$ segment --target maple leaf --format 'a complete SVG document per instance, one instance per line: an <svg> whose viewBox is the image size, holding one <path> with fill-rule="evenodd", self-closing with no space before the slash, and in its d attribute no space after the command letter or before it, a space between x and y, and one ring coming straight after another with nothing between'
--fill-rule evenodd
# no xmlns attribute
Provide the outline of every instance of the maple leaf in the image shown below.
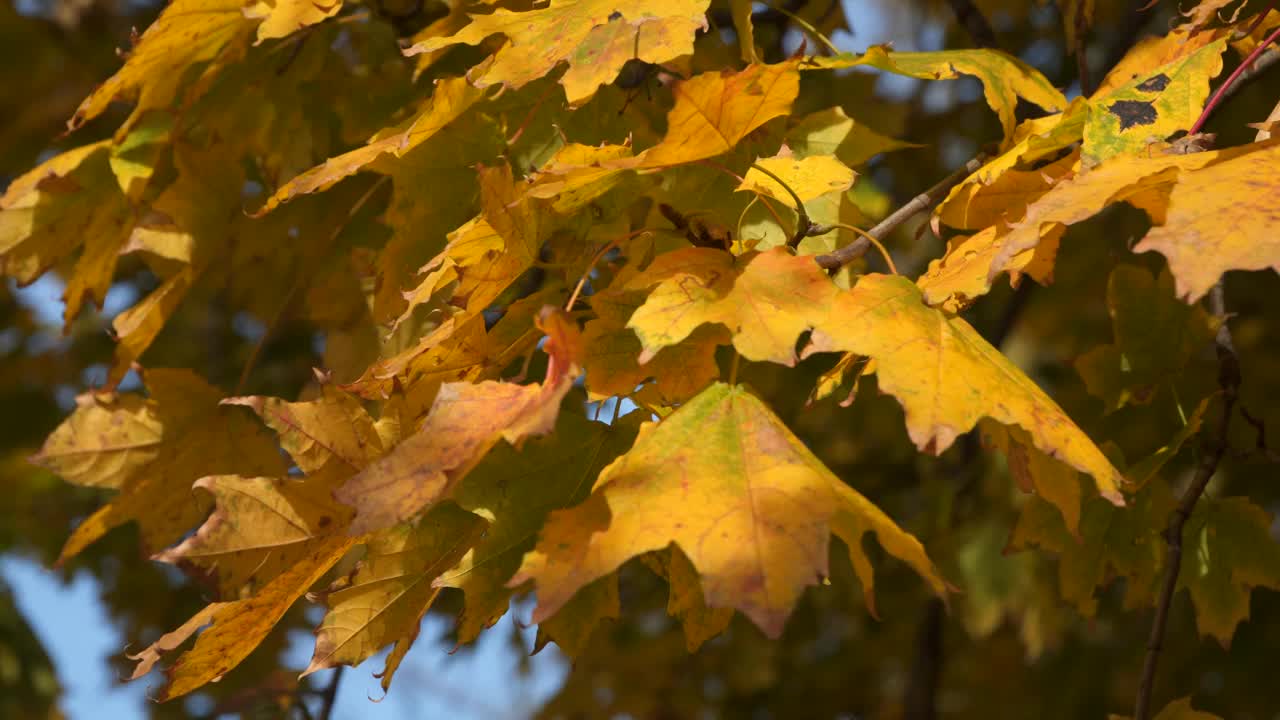
<svg viewBox="0 0 1280 720"><path fill-rule="evenodd" d="M579 589L608 574L629 558L676 543L696 568L709 606L738 608L773 638L778 636L803 587L818 582L827 572L827 547L832 531L845 541L870 603L873 584L870 565L862 550L861 536L871 530L889 553L911 565L941 595L945 586L916 540L822 465L756 397L741 387L714 384L659 423L643 426L633 449L602 471L591 497L579 506L552 514L512 584L534 580L539 603L532 617L536 623L557 613Z"/></svg>
<svg viewBox="0 0 1280 720"><path fill-rule="evenodd" d="M295 177L278 189L255 214L262 215L299 195L320 192L329 188L387 154L402 157L448 126L485 95L484 91L475 87L462 78L449 78L436 81L434 93L423 102L416 113L396 126L378 133L364 146L338 156L327 159L324 163Z"/></svg>
<svg viewBox="0 0 1280 720"><path fill-rule="evenodd" d="M323 479L249 478L234 476L208 476L196 481L193 488L210 493L216 503L216 510L196 532L174 547L153 556L155 560L173 564L194 575L213 589L217 598L235 598L246 585L258 589L322 547L346 544L340 530L350 521L351 510L331 499L335 483Z"/></svg>
<svg viewBox="0 0 1280 720"><path fill-rule="evenodd" d="M654 378L657 391L665 403L673 405L694 396L720 375L715 359L716 346L730 343L730 338L723 328L716 326L699 327L681 342L661 348L641 365L639 359L644 349L635 332L627 326L628 320L645 304L648 293L635 290L611 291L594 294L589 301L596 317L587 323L583 333L585 386L592 395L603 397L628 395L649 378Z"/></svg>
<svg viewBox="0 0 1280 720"><path fill-rule="evenodd" d="M137 100L133 114L123 127L127 128L145 111L169 106L180 94L186 67L207 63L201 75L208 76L230 61L239 42L246 37L256 23L242 14L243 0L174 0L145 31L127 54L124 66L83 101L68 124L69 130L75 130L102 113L114 99Z"/></svg>
<svg viewBox="0 0 1280 720"><path fill-rule="evenodd" d="M573 659L582 654L597 627L606 619L615 619L620 616L621 606L617 576L607 575L591 582L574 594L572 598L553 615L540 621L534 647L534 653L541 651L548 642L555 641L560 650Z"/></svg>
<svg viewBox="0 0 1280 720"><path fill-rule="evenodd" d="M81 247L81 253L69 278L65 292L64 324L69 325L76 317L86 296L100 306L110 285L119 253L127 241L132 225L131 208L110 166L110 144L104 142L80 147L57 156L14 181L0 198L0 272L28 284Z"/></svg>
<svg viewBox="0 0 1280 720"><path fill-rule="evenodd" d="M340 559L354 543L353 539L342 538L325 545L278 576L252 598L209 605L176 630L163 636L149 647L130 657L138 662L129 680L135 680L147 674L162 657L178 647L204 626L212 624L201 633L193 647L182 654L166 671L166 682L154 696L158 702L182 696L210 682L215 682L237 665L257 647L290 607Z"/></svg>
<svg viewBox="0 0 1280 720"><path fill-rule="evenodd" d="M485 526L484 520L449 503L432 510L415 524L394 526L373 534L366 543L366 555L350 576L339 581L323 595L328 610L316 630L316 643L312 659L303 675L339 665L357 665L388 644L395 644L380 675L384 692L388 689L398 667L416 639L424 616L440 592L431 582L453 564L476 542Z"/></svg>
<svg viewBox="0 0 1280 720"><path fill-rule="evenodd" d="M460 482L452 498L459 506L488 520L484 535L457 564L432 581L435 586L460 588L467 598L458 622L458 643L469 643L507 612L511 593L506 584L519 568L523 554L533 549L535 538L549 512L581 502L600 470L633 444L637 428L638 413L630 414L609 425L588 421L583 417L569 412L561 413L554 435L532 438L519 448L500 444Z"/></svg>
<svg viewBox="0 0 1280 720"><path fill-rule="evenodd" d="M165 547L183 536L206 515L208 503L192 501L191 486L196 479L212 473L277 476L286 472L275 445L257 425L234 409L220 407L221 394L188 370L148 370L142 375L152 397L144 402L136 396L92 392L81 397L77 411L51 436L34 460L57 472L66 471L71 481L119 488L119 494L78 526L63 548L58 562L64 562L114 528L133 519L139 522L145 551Z"/></svg>
<svg viewBox="0 0 1280 720"><path fill-rule="evenodd" d="M1015 125L1014 111L1019 97L1023 98L1048 111L1062 110L1068 105L1065 97L1038 71L1020 60L1001 51L988 49L923 52L894 52L885 46L871 46L865 53L810 57L801 64L802 69L838 69L861 66L870 66L889 72L922 79L947 80L958 78L961 74L973 76L982 81L987 102L998 115L1007 141L1012 138Z"/></svg>
<svg viewBox="0 0 1280 720"><path fill-rule="evenodd" d="M1132 63L1114 70L1090 100L1090 109L1083 133L1083 155L1086 163L1092 165L1117 155L1134 154L1155 141L1167 139L1177 132L1190 129L1201 113L1209 93L1209 81L1220 72L1227 39L1225 33L1210 42L1193 41L1175 32L1158 41L1145 43L1131 50ZM1125 84L1118 84L1132 68L1144 68Z"/></svg>
<svg viewBox="0 0 1280 720"><path fill-rule="evenodd" d="M1280 153L1280 142L1270 141L1221 152L1212 164L1198 165L1179 175L1178 181L1169 191L1166 209L1160 214L1159 221L1134 248L1135 252L1157 251L1166 257L1175 279L1177 295L1188 303L1202 298L1226 271L1235 269L1250 270L1269 268L1280 271L1280 241L1276 241L1280 218L1273 204L1267 200L1270 189L1280 185L1280 171L1276 168ZM1235 222L1222 222L1225 217L1237 218Z"/></svg>
<svg viewBox="0 0 1280 720"><path fill-rule="evenodd" d="M724 251L708 248L691 248L663 254L641 274L628 281L627 289L653 288L644 304L631 316L627 324L638 336L644 349L638 361L643 365L662 349L681 342L703 323L723 324L733 336L733 345L746 360L764 360L790 366L796 363L796 344L800 334L824 317L838 289L810 257L792 256L784 247L753 255L736 257Z"/></svg>
<svg viewBox="0 0 1280 720"><path fill-rule="evenodd" d="M1195 351L1209 343L1214 328L1204 310L1179 303L1173 292L1173 279L1166 269L1156 278L1144 269L1131 265L1118 265L1112 272L1107 285L1108 304L1116 342L1096 348L1077 359L1076 366L1090 393L1105 400L1108 410L1114 410L1132 402L1149 403L1158 386L1177 376Z"/></svg>
<svg viewBox="0 0 1280 720"><path fill-rule="evenodd" d="M1093 477L1100 493L1113 503L1123 504L1119 491L1121 477L1095 445L1040 388L963 321L922 304L920 292L911 282L901 277L873 274L862 277L851 291L839 294L832 303L829 316L817 325L805 354L834 351L851 352L875 358L880 389L897 397L905 409L908 433L919 449L940 454L985 416L1007 425L1018 425L1030 434L1037 448Z"/></svg>
<svg viewBox="0 0 1280 720"><path fill-rule="evenodd" d="M560 403L578 374L582 351L577 328L570 319L553 312L543 314L539 325L549 336L545 349L550 359L545 382L541 385L520 385L505 382L451 383L442 386L427 417L417 434L394 447L388 454L352 478L334 493L338 500L355 508L357 514L348 532L356 536L404 521L448 495L459 479L468 472L502 439L515 445L528 436L545 434L553 430Z"/></svg>
<svg viewBox="0 0 1280 720"><path fill-rule="evenodd" d="M560 80L571 105L578 105L590 98L600 86L613 80L626 62L634 58L657 65L693 52L694 33L707 27L705 14L709 0L668 0L660 4L637 6L612 0L557 0L541 8L519 12L499 8L489 14L471 16L471 23L452 35L439 35L422 40L406 50L406 54L429 53L454 44L476 45L495 34L505 35L506 43L494 55L491 63L470 73L471 82L482 88L501 83L515 90L550 73L559 63L568 62L569 69Z"/></svg>
<svg viewBox="0 0 1280 720"><path fill-rule="evenodd" d="M308 26L316 24L336 15L343 8L342 0L253 0L244 7L243 13L245 17L253 19L263 19L257 30L257 45L268 39L285 37Z"/></svg>
<svg viewBox="0 0 1280 720"><path fill-rule="evenodd" d="M1201 497L1184 529L1182 560L1178 586L1188 590L1196 611L1196 626L1202 635L1214 637L1224 648L1228 648L1238 624L1249 617L1249 596L1252 589L1258 586L1280 591L1280 546L1271 534L1272 515L1246 498L1220 498Z"/></svg>
<svg viewBox="0 0 1280 720"><path fill-rule="evenodd" d="M646 564L669 583L668 614L680 620L686 642L686 648L690 653L695 652L708 640L724 631L732 620L733 612L731 608L710 607L706 604L697 570L677 545L672 545L665 552L650 553L644 556Z"/></svg>
<svg viewBox="0 0 1280 720"><path fill-rule="evenodd" d="M1160 531L1176 502L1166 484L1153 481L1131 497L1128 506L1118 507L1098 497L1086 499L1080 512L1078 533L1072 533L1064 524L1063 515L1045 501L1033 496L1025 504L1009 539L1009 549L1018 550L1034 546L1059 554L1059 589L1062 599L1073 605L1085 616L1092 617L1097 611L1096 588L1118 577L1126 578L1126 607L1149 606L1162 567L1165 548Z"/></svg>
<svg viewBox="0 0 1280 720"><path fill-rule="evenodd" d="M812 155L798 158L787 149L772 158L760 158L747 173L737 189L770 197L785 203L793 202L788 187L803 203L833 192L842 193L851 188L856 174L833 155ZM782 183L767 175L766 170L781 179Z"/></svg>

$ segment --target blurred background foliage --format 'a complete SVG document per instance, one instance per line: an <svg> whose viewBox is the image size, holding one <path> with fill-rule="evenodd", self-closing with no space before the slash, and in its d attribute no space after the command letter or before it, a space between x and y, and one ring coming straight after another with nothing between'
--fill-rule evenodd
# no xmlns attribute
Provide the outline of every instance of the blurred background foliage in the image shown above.
<svg viewBox="0 0 1280 720"><path fill-rule="evenodd" d="M921 455L908 443L898 404L864 386L849 409L805 400L824 366L810 361L797 370L752 363L741 374L828 465L919 537L962 592L944 609L903 566L884 562L876 593L883 623L868 615L843 549L833 547L831 585L808 593L780 642L769 642L742 618L692 656L665 611L666 585L639 562L622 573L624 620L604 622L578 657L563 689L542 712L548 717L934 718L1101 718L1130 707L1144 652L1150 611L1126 611L1122 583L1100 591L1098 616L1085 620L1061 600L1054 556L1005 549L1022 502L1001 457L970 436L937 459ZM431 75L457 73L464 63L447 59L418 81L396 42L449 10L438 0L349 4L341 16L366 18L319 26L304 39L253 48L250 63L275 63L274 74L223 75L202 102L239 108L227 125L206 130L235 136L246 147L288 136L294 144L259 154L270 160L247 170L246 199L367 138L428 87ZM1149 223L1141 212L1117 207L1067 231L1052 286L996 290L967 313L968 319L1034 377L1082 427L1120 458L1143 459L1181 428L1180 415L1213 390L1217 365L1208 346L1148 399L1111 413L1086 390L1074 364L1084 353L1113 340L1106 298L1107 278L1120 263L1161 272L1161 257L1127 252ZM102 502L100 493L66 484L25 462L83 390L104 383L114 345L106 330L112 315L158 286L154 269L127 257L102 311L87 310L63 333L46 299L59 289L0 287L0 551L51 565L71 528ZM116 52L160 10L147 0L4 0L0 5L0 187L60 149L107 137L128 111L119 106L68 138L63 130L79 101L120 65ZM189 366L229 394L250 354L260 353L247 392L297 398L311 378L310 367L363 366L341 356L353 324L329 304L291 297L289 258L253 257L242 275L202 284L147 353L148 366ZM929 83L860 73L807 73L795 116L838 105L851 117L887 135L922 146L871 160L856 185L860 208L871 218L897 206L1001 136L976 82ZM1252 615L1228 650L1198 637L1185 593L1175 601L1157 699L1195 695L1197 708L1240 720L1280 717L1280 688L1271 677L1280 636L1280 596L1260 590L1252 597ZM757 5L755 38L771 62L813 42L790 16L794 13L849 50L890 39L901 50L973 47L975 41L943 0L787 1L787 13ZM138 556L135 532L126 525L57 571L63 578L89 572L127 645L141 648L200 608L199 592L174 573ZM1280 284L1273 272L1229 275L1226 293L1244 373L1242 403L1270 427L1280 426ZM10 588L0 586L0 717L58 717L56 669L14 605ZM1078 64L1064 38L1061 8L1053 3L978 0L998 46L1032 64L1071 96L1079 91ZM296 608L261 649L222 682L202 690L224 709L271 717L319 691L275 671L287 631L306 626ZM1083 48L1094 83L1142 35L1167 31L1178 3L1100 2ZM1256 431L1242 424L1232 434L1235 452L1218 483L1276 513L1280 506L1274 466L1254 452ZM1246 141L1274 102L1274 79L1249 84L1214 116L1208 128L1229 144ZM427 221L461 223L464 218L398 216L383 195L349 229L346 244L374 247ZM903 274L918 274L944 245L917 223L898 232L890 245ZM670 92L659 84L634 78L596 102L632 102L660 120ZM737 44L727 6L714 2L715 30L700 37L698 52L709 58L735 56ZM148 704L154 717L191 717L192 703ZM1185 482L1195 454L1188 450L1168 467L1173 483ZM409 245L403 266L416 268L435 248ZM447 593L431 613L455 613L459 603ZM322 201L292 204L299 214L319 212ZM431 692L402 682L395 693ZM110 657L118 676L128 662Z"/></svg>

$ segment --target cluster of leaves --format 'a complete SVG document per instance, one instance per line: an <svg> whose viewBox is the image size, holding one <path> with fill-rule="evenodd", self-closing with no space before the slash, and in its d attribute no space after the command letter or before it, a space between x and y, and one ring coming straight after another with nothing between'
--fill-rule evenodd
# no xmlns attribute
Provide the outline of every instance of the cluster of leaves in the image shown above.
<svg viewBox="0 0 1280 720"><path fill-rule="evenodd" d="M142 277L148 292L111 322L114 345L103 385L83 394L33 459L70 483L114 493L76 526L57 558L65 564L128 523L146 556L181 568L213 601L134 656L133 679L167 664L160 700L191 694L241 665L303 599L324 606L308 674L392 650L380 675L385 690L444 588L462 591L455 640L469 644L506 614L513 595L535 592L539 641L625 669L626 643L603 644L596 626L623 613L619 580L649 588L637 566L665 581L682 640L651 639L650 664L685 653L730 653L724 642L766 647L733 612L776 640L800 604L825 603L805 588L842 579L876 613L876 574L907 567L920 579L892 591L963 597L964 623L981 638L1012 617L1033 657L1067 635L1058 597L1087 618L1098 614L1099 590L1122 578L1126 610L1154 606L1168 562L1163 534L1187 471L1178 459L1222 400L1208 354L1224 320L1197 305L1229 270L1280 269L1275 201L1280 143L1267 137L1214 150L1195 134L1215 78L1275 32L1278 13L1221 15L1223 2L1203 2L1174 30L1137 42L1095 87L1071 100L1038 70L999 49L766 53L749 2L726 3L734 35L712 32L709 0L434 3L413 28L343 2L174 0L73 114L71 130L98 123L116 100L132 108L106 139L69 148L11 182L0 201L0 270L24 285L52 271L65 278L64 323L71 330L125 273ZM910 211L884 218L889 199L862 169L873 157L921 152L833 106L830 92L865 78L856 67L932 81L976 79L1000 129L989 149L935 193L928 224L946 248L907 278L880 244ZM1158 252L1168 270L1128 254L1103 275L1113 340L1077 354L1075 370L1106 413L1089 434L977 325L975 302L1031 280L1046 287L1066 269L1071 229L1123 203L1147 214L1133 253ZM1270 536L1271 515L1248 497L1213 494L1193 506L1178 583L1189 591L1199 633L1230 644L1256 586L1280 589L1280 547ZM899 427L919 454L958 456L978 476L977 435L1005 461L990 476L1012 478L1026 497L990 490L994 509L931 557L860 478L884 456L911 465ZM601 709L574 678L552 712L652 711L681 693L640 683ZM194 343L208 307L230 308L259 325L232 355ZM292 316L304 343L320 345L314 377L307 359L271 366L265 358ZM816 38L844 22L833 2L785 15ZM1126 435L1126 411L1172 414L1182 413L1177 427L1139 418L1151 437ZM1066 3L1070 43L1094 21L1093 3ZM987 570L1012 520L1007 550L1027 550L995 577ZM876 245L889 272L874 272L860 255ZM1185 700L1161 717L1193 717ZM741 679L744 697L770 681ZM293 394L246 394L279 384ZM812 612L847 617L847 606Z"/></svg>

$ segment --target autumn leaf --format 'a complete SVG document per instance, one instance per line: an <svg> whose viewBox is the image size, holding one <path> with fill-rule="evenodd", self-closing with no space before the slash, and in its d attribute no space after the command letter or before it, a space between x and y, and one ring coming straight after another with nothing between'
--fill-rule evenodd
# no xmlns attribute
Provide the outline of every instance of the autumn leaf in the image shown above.
<svg viewBox="0 0 1280 720"><path fill-rule="evenodd" d="M317 628L314 654L303 676L341 664L356 666L390 643L395 645L380 676L384 693L389 687L396 670L416 639L423 617L440 592L431 582L453 564L478 540L486 524L482 519L451 504L443 504L433 509L414 524L393 526L373 534L367 542L366 555L349 578L342 580L323 596L328 609Z"/></svg>
<svg viewBox="0 0 1280 720"><path fill-rule="evenodd" d="M1063 600L1073 605L1086 617L1095 616L1098 606L1096 589L1117 577L1126 578L1126 606L1133 608L1150 605L1164 561L1165 546L1160 532L1176 502L1166 484L1153 481L1133 496L1126 507L1118 507L1098 497L1087 498L1080 513L1079 533L1072 533L1064 523L1062 514L1047 502L1037 497L1030 498L1024 506L1009 540L1010 550L1026 549L1033 546L1058 554L1059 591Z"/></svg>
<svg viewBox="0 0 1280 720"><path fill-rule="evenodd" d="M501 439L516 445L525 438L553 431L560 404L577 375L582 352L577 327L565 316L551 312L543 315L539 326L550 336L545 348L550 360L544 384L524 385L504 382L450 383L442 386L428 415L418 432L351 479L334 493L339 501L356 509L356 516L348 532L357 536L407 520L447 496L455 486Z"/></svg>
<svg viewBox="0 0 1280 720"><path fill-rule="evenodd" d="M1225 35L1182 57L1177 57L1162 65L1155 65L1156 59L1168 52L1166 42L1194 48L1199 43L1171 33L1164 42L1148 43L1133 50L1133 62L1146 69L1122 86L1101 88L1090 101L1090 112L1084 128L1083 156L1086 163L1092 165L1118 155L1135 154L1154 141L1165 140L1177 132L1189 130L1201 113L1209 92L1209 81L1220 72L1227 39ZM1114 72L1106 79L1114 83L1125 75Z"/></svg>
<svg viewBox="0 0 1280 720"><path fill-rule="evenodd" d="M1280 182L1277 160L1280 156L1280 143L1269 141L1242 148L1242 152L1222 151L1214 163L1194 166L1179 176L1178 181L1169 191L1167 208L1160 220L1134 248L1135 252L1157 251L1166 257L1176 282L1177 296L1188 303L1202 298L1226 271L1270 269L1280 271L1280 247L1275 239L1280 217L1266 199L1270 190ZM1237 218L1232 222L1222 222L1226 217Z"/></svg>
<svg viewBox="0 0 1280 720"><path fill-rule="evenodd" d="M706 28L707 0L672 0L658 5L638 7L612 0L563 0L547 7L520 12L499 8L490 14L473 15L471 23L452 35L431 37L410 47L405 54L429 53L454 44L476 45L495 34L505 35L507 43L494 54L492 64L471 73L471 81L481 88L501 83L515 90L552 72L563 61L570 67L561 79L570 105L578 105L589 99L599 86L612 81L627 61L634 58L656 65L693 52L693 38L696 31Z"/></svg>
<svg viewBox="0 0 1280 720"><path fill-rule="evenodd" d="M671 545L666 551L648 554L643 557L651 568L669 583L668 614L680 621L686 643L686 648L690 653L695 652L708 640L724 631L732 620L733 612L730 608L713 608L706 605L697 570L677 545Z"/></svg>
<svg viewBox="0 0 1280 720"><path fill-rule="evenodd" d="M1196 611L1196 624L1201 635L1214 637L1224 648L1228 649L1237 626L1249 617L1249 595L1254 586L1280 590L1280 546L1271 534L1272 515L1246 498L1219 498L1203 497L1197 504L1184 530L1182 564L1178 586L1188 590Z"/></svg>
<svg viewBox="0 0 1280 720"><path fill-rule="evenodd" d="M437 81L433 94L420 106L417 113L399 124L376 135L364 146L327 160L322 164L295 177L278 189L256 213L261 215L300 195L319 192L328 189L341 180L354 174L386 154L400 158L444 129L484 96L484 91L476 88L463 78L450 78Z"/></svg>
<svg viewBox="0 0 1280 720"><path fill-rule="evenodd" d="M351 510L331 499L335 484L322 478L302 479L226 476L208 476L196 481L193 488L210 493L216 504L216 510L199 529L176 546L156 555L152 559L177 565L214 589L217 599L235 598L245 586L258 587L270 581L321 548L346 543L341 530L350 520Z"/></svg>
<svg viewBox="0 0 1280 720"><path fill-rule="evenodd" d="M591 497L583 505L551 514L534 551L528 555L512 584L534 580L539 604L533 615L535 623L558 612L580 588L610 573L629 558L677 544L699 573L708 606L739 609L772 637L777 637L804 587L825 577L829 536L834 531L844 539L870 599L870 565L861 548L861 534L872 530L888 552L910 564L940 594L945 587L917 541L827 470L756 397L742 388L716 383L659 423L644 425L634 447L602 472Z"/></svg>
<svg viewBox="0 0 1280 720"><path fill-rule="evenodd" d="M573 659L582 654L597 627L605 620L618 618L621 611L618 583L616 576L609 575L595 580L579 591L555 614L539 622L534 647L534 653L541 651L548 642L554 641L561 651Z"/></svg>
<svg viewBox="0 0 1280 720"><path fill-rule="evenodd" d="M147 110L166 107L179 98L185 69L194 65L209 63L202 73L209 74L230 61L237 43L246 37L256 23L242 14L243 0L175 0L137 40L120 69L82 102L67 127L73 131L102 113L116 99L137 101L132 118L136 119ZM133 122L127 120L124 127L129 127Z"/></svg>
<svg viewBox="0 0 1280 720"><path fill-rule="evenodd" d="M308 26L316 24L336 15L342 9L342 0L253 0L244 7L244 17L264 20L257 28L257 45L268 39L285 37Z"/></svg>
<svg viewBox="0 0 1280 720"><path fill-rule="evenodd" d="M105 485L120 489L110 502L82 522L67 541L58 560L63 563L115 527L130 521L139 521L144 548L154 551L179 539L204 518L210 505L192 499L191 486L198 478L213 473L253 476L283 476L285 469L274 444L256 423L235 409L220 407L221 394L194 374L184 370L149 370L142 375L152 397L144 402L138 396L104 393L83 395L78 410L51 437L35 460L56 472L68 471L68 479L90 485Z"/></svg>
<svg viewBox="0 0 1280 720"><path fill-rule="evenodd" d="M1115 343L1098 347L1077 359L1076 367L1090 392L1105 401L1108 410L1115 410L1132 402L1148 403L1161 384L1169 382L1182 371L1194 352L1208 344L1214 328L1203 309L1185 305L1174 296L1173 278L1166 269L1156 278L1145 270L1133 265L1118 265L1112 272L1107 285L1108 305L1112 320Z"/></svg>
<svg viewBox="0 0 1280 720"><path fill-rule="evenodd" d="M644 304L633 314L626 325L635 331L644 349L638 360L643 365L664 348L680 343L702 324L717 323L729 329L736 349L747 360L768 361L790 366L796 364L796 344L800 335L824 317L838 289L810 257L792 256L782 247L754 255L736 257L726 252L708 248L691 248L664 254L626 286L630 289L653 288Z"/></svg>
<svg viewBox="0 0 1280 720"><path fill-rule="evenodd" d="M999 117L1006 138L1012 137L1015 124L1014 109L1020 97L1048 111L1062 110L1068 105L1065 97L1037 70L1004 52L989 49L924 52L894 52L883 46L873 46L861 55L847 54L806 58L800 68L837 69L861 66L870 66L889 72L922 79L939 80L955 79L962 74L977 77L984 85L986 100Z"/></svg>
<svg viewBox="0 0 1280 720"><path fill-rule="evenodd" d="M157 642L131 658L138 661L130 680L135 680L147 674L161 657L181 645L203 626L212 624L200 634L193 647L182 654L166 671L167 681L155 695L157 702L185 695L210 682L215 682L237 665L257 647L289 608L347 552L355 540L341 538L333 543L322 546L316 553L295 564L252 597L237 601L211 604L177 630L160 638Z"/></svg>
<svg viewBox="0 0 1280 720"><path fill-rule="evenodd" d="M875 358L880 389L897 397L905 409L908 434L919 449L940 454L961 434L972 429L981 417L989 417L1005 425L1017 425L1029 433L1037 448L1079 470L1091 474L1100 493L1116 505L1123 502L1119 491L1121 476L1095 445L1041 389L962 320L923 305L919 290L905 278L872 274L862 277L851 291L836 296L827 319L818 324L805 354L834 351L851 352Z"/></svg>
<svg viewBox="0 0 1280 720"><path fill-rule="evenodd" d="M118 255L128 239L132 224L130 204L120 188L110 166L110 149L104 142L79 148L55 157L14 181L0 198L0 271L23 284L29 283L78 249L81 253L69 278L65 292L64 324L69 325L78 315L85 298L101 305L113 277Z"/></svg>
<svg viewBox="0 0 1280 720"><path fill-rule="evenodd" d="M715 356L716 347L731 342L728 334L719 326L701 326L680 342L662 348L642 364L638 361L644 349L638 336L627 324L636 311L645 304L647 293L635 290L611 291L594 294L589 301L596 317L587 323L583 333L585 386L592 395L600 397L629 395L648 379L653 378L657 391L667 404L674 405L695 395L720 376Z"/></svg>
<svg viewBox="0 0 1280 720"><path fill-rule="evenodd" d="M632 445L638 424L637 415L629 415L611 424L589 421L580 415L567 412L560 415L554 436L532 438L519 448L500 444L460 482L454 494L455 503L489 521L483 536L459 562L434 580L436 587L455 587L465 592L466 602L458 621L458 644L470 643L507 612L512 591L506 585L520 566L522 554L533 549L537 533L549 512L575 504L585 498L600 470Z"/></svg>
<svg viewBox="0 0 1280 720"><path fill-rule="evenodd" d="M793 200L787 188L796 194L803 203L831 192L844 192L852 186L856 174L832 155L815 155L797 157L788 149L774 157L759 159L748 172L737 189L771 197L776 200L790 204ZM766 174L766 170L781 179L781 183Z"/></svg>

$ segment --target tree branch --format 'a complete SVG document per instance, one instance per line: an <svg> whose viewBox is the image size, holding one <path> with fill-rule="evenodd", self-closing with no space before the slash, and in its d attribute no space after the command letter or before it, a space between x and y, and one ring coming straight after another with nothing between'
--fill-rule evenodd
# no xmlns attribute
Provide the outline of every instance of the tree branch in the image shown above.
<svg viewBox="0 0 1280 720"><path fill-rule="evenodd" d="M1151 699L1158 662L1167 626L1169 610L1177 585L1183 550L1183 530L1203 492L1214 475L1227 449L1230 420L1238 397L1240 370L1238 358L1227 322L1223 285L1220 279L1211 292L1211 308L1221 323L1214 340L1219 364L1218 381L1223 397L1222 410L1219 425L1212 430L1206 429L1202 437L1202 456L1191 483L1183 494L1164 534L1168 548L1165 561L1165 573L1148 642L1143 671L1135 704L1134 720L1149 720Z"/></svg>
<svg viewBox="0 0 1280 720"><path fill-rule="evenodd" d="M988 159L984 153L980 153L935 185L912 199L872 228L866 233L879 241L918 213L924 211L941 199L956 185L980 168ZM864 255L871 247L872 243L866 237L860 237L850 244L831 253L814 256L819 266L829 270L835 270Z"/></svg>
<svg viewBox="0 0 1280 720"><path fill-rule="evenodd" d="M316 720L330 720L336 699L338 687L346 667L339 665L335 670L329 684L325 689L322 696L322 704L319 712L316 716Z"/></svg>
<svg viewBox="0 0 1280 720"><path fill-rule="evenodd" d="M966 30L976 47L997 49L999 47L992 27L981 11L973 4L972 0L948 0L957 20Z"/></svg>

